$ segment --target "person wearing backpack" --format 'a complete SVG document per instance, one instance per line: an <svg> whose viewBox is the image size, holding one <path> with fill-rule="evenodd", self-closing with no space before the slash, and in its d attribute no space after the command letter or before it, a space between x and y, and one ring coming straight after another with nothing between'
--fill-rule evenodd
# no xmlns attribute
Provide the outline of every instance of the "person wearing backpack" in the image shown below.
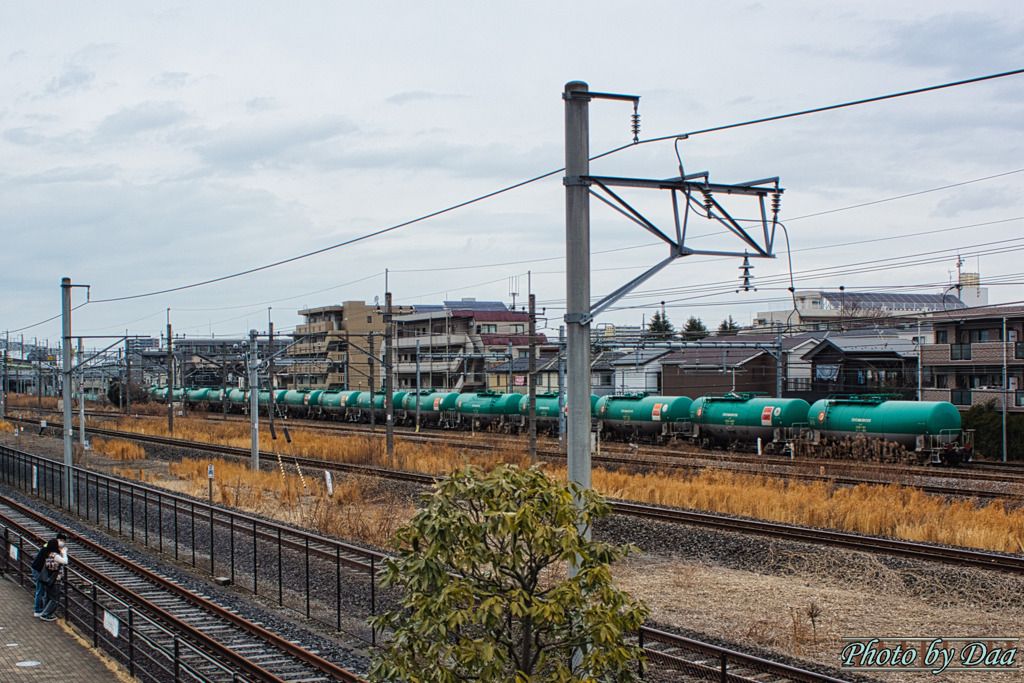
<svg viewBox="0 0 1024 683"><path fill-rule="evenodd" d="M60 587L58 579L62 567L68 565L68 559L66 545L66 535L62 532L42 546L31 566L36 586L34 615L50 622L56 618L51 615L57 609Z"/></svg>

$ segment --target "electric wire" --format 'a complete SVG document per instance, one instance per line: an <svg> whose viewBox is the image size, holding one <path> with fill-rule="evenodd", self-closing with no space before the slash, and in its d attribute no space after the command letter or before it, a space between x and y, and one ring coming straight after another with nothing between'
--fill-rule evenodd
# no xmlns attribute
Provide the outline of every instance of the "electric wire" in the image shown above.
<svg viewBox="0 0 1024 683"><path fill-rule="evenodd" d="M497 190L400 223L309 252L252 268L190 284L139 294L97 299L94 303L111 303L171 293L208 285L270 269L374 238L477 203L555 175L564 171L562 167ZM853 101L713 127L677 134L642 140L618 147L593 157L591 162L639 145L689 137L841 109L1001 78L1024 74L1024 69L1004 72Z"/></svg>

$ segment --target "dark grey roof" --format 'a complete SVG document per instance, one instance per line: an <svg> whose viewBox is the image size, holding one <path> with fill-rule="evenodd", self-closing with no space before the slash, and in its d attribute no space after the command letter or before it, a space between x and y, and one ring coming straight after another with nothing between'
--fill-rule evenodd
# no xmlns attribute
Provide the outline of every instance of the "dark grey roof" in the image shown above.
<svg viewBox="0 0 1024 683"><path fill-rule="evenodd" d="M810 360L821 351L829 346L833 346L847 355L869 354L873 355L886 354L892 354L900 356L917 356L919 346L910 340L894 337L864 336L836 336L824 340L801 357L806 360Z"/></svg>
<svg viewBox="0 0 1024 683"><path fill-rule="evenodd" d="M705 348L691 348L675 351L661 360L662 367L671 365L687 367L699 367L703 366L722 367L724 363L727 367L739 365L765 352L756 348L742 348L736 349L703 347Z"/></svg>

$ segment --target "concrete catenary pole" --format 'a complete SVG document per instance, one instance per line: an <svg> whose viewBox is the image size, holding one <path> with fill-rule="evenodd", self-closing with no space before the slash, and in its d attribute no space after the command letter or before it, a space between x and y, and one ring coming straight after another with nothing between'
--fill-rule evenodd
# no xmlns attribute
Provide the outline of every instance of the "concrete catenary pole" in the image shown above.
<svg viewBox="0 0 1024 683"><path fill-rule="evenodd" d="M420 359L421 343L418 338L416 341L416 403L416 432L418 433L420 429L420 404L421 398L420 394L421 390L421 372Z"/></svg>
<svg viewBox="0 0 1024 683"><path fill-rule="evenodd" d="M396 466L394 459L393 404L393 344L392 321L392 296L390 292L385 292L385 306L384 323L385 343L383 373L384 371L384 400L386 439L386 452L392 467Z"/></svg>
<svg viewBox="0 0 1024 683"><path fill-rule="evenodd" d="M34 341L34 349L36 353L37 361L37 402L38 410L42 411L43 381L43 357L39 353L38 341L37 337ZM49 347L47 339L45 356L48 356ZM22 343L23 354L24 356L24 342Z"/></svg>
<svg viewBox="0 0 1024 683"><path fill-rule="evenodd" d="M368 344L368 352L367 356L369 375L369 415L371 431L375 431L376 425L374 405L375 405L374 396L376 387L375 386L374 360L373 356L374 352L374 340L373 342L374 333L370 332L367 336Z"/></svg>
<svg viewBox="0 0 1024 683"><path fill-rule="evenodd" d="M169 313L170 309L167 309L168 318L167 325L167 393L168 419L168 429L169 435L173 437L173 406L174 366L172 336L172 326L169 320Z"/></svg>
<svg viewBox="0 0 1024 683"><path fill-rule="evenodd" d="M132 382L131 361L131 344L128 338L128 332L126 329L125 350L125 362L127 382L124 392L125 394L125 402L124 406L126 415L130 415L131 391L130 391Z"/></svg>
<svg viewBox="0 0 1024 683"><path fill-rule="evenodd" d="M73 455L72 450L73 429L72 422L72 383L71 314L71 278L63 278L61 286L62 290L62 386L63 408L63 442L65 499L69 508L73 505L74 491L72 484Z"/></svg>
<svg viewBox="0 0 1024 683"><path fill-rule="evenodd" d="M5 332L5 342L2 363L2 383L0 383L0 419L5 419L6 415L7 387L7 360L9 353L9 332Z"/></svg>
<svg viewBox="0 0 1024 683"><path fill-rule="evenodd" d="M268 306L268 358L267 377L269 394L268 403L268 416L270 432L274 436L274 421L275 403L274 399L275 393L273 367L273 359L274 348L273 344L274 336L274 329L272 320L270 320L271 308Z"/></svg>
<svg viewBox="0 0 1024 683"><path fill-rule="evenodd" d="M564 326L559 326L558 376L558 418L559 440L561 447L565 443L567 427L566 422L565 400L566 394L565 389L566 385L565 368L565 330Z"/></svg>
<svg viewBox="0 0 1024 683"><path fill-rule="evenodd" d="M1008 349L1007 330L1007 319L1005 315L1002 320L1002 344L1003 348L1002 387L1003 394L1001 404L1002 402L1002 461L1006 462L1008 457L1007 448L1007 402L1010 397L1007 385L1007 353Z"/></svg>
<svg viewBox="0 0 1024 683"><path fill-rule="evenodd" d="M588 84L574 80L566 84L563 95L565 106L565 165L566 227L566 269L567 381L567 449L568 479L585 489L591 488L590 417L590 288L589 189L584 177L589 175ZM575 563L571 563L570 570L575 575Z"/></svg>
<svg viewBox="0 0 1024 683"><path fill-rule="evenodd" d="M535 464L537 460L536 398L536 328L535 305L535 295L531 292L529 296L529 352L527 381L528 385L528 408L529 454L531 464Z"/></svg>
<svg viewBox="0 0 1024 683"><path fill-rule="evenodd" d="M84 451L86 442L85 435L85 389L84 385L85 375L85 368L82 364L79 380L78 389L79 415L79 441ZM83 337L78 337L78 352L79 364L83 363L85 358L83 342Z"/></svg>
<svg viewBox="0 0 1024 683"><path fill-rule="evenodd" d="M260 467L259 438L258 403L259 386L258 379L258 361L257 330L251 329L249 335L249 347L248 351L249 369L250 412L251 432L251 470L258 473Z"/></svg>

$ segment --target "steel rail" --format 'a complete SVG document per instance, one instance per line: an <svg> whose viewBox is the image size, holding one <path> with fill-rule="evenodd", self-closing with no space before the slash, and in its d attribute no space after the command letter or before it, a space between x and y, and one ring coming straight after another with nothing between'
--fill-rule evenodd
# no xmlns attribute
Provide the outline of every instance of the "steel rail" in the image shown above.
<svg viewBox="0 0 1024 683"><path fill-rule="evenodd" d="M1024 503L1024 493L990 491L973 488L927 484L910 484L887 480L856 478L848 475L818 474L803 472L773 472L764 468L768 466L792 467L802 465L835 467L835 461L792 461L788 459L750 461L760 467L757 471L740 467L715 467L730 471L806 481L818 481L844 486L853 486L864 484L884 486L894 484L913 487L935 495L964 498L999 499ZM265 455L305 467L332 469L428 485L437 479L431 475L370 465L360 465L267 451L260 451ZM251 449L144 434L99 428L90 428L91 432L98 435L194 449L242 458L251 458ZM706 466L672 460L654 460L625 457L594 455L593 462L608 465L656 469L669 468L676 470L700 469ZM995 482L1010 482L1024 485L1024 479L1017 477L987 477L975 475L967 478ZM551 459L565 460L564 453L553 451L539 451L539 454ZM918 476L936 476L912 469L911 474ZM483 449L488 447L483 444L471 444L467 447ZM61 429L60 423L52 423L52 427Z"/></svg>
<svg viewBox="0 0 1024 683"><path fill-rule="evenodd" d="M119 565L165 590L222 619L231 623L270 645L341 681L359 682L363 680L351 672L222 607L115 553L5 496L0 493L0 503L56 531L62 531L81 546ZM284 681L209 637L123 586L117 588L122 591L187 633L240 666L270 681ZM77 564L95 575L104 576L72 557ZM37 533L29 532L38 539Z"/></svg>
<svg viewBox="0 0 1024 683"><path fill-rule="evenodd" d="M660 507L627 501L615 500L610 502L616 513L676 523L683 523L746 533L755 533L806 542L838 546L876 553L890 553L936 561L1016 572L1024 572L1024 558L967 549L936 546L873 536L862 536L850 533L718 515L711 513ZM429 485L434 483L440 478L434 475L392 470L385 468L302 458L295 456L281 456L288 460L310 465ZM202 449L229 454L238 450L238 457L250 457L247 450L200 443ZM195 443L139 434L142 439L158 439L160 443L188 447ZM134 433L123 433L127 437L132 437Z"/></svg>
<svg viewBox="0 0 1024 683"><path fill-rule="evenodd" d="M873 536L863 536L850 533L741 518L728 517L707 513L660 507L616 500L612 504L613 510L618 513L662 521L692 524L724 530L758 534L797 541L830 545L878 553L882 552L929 560L946 562L988 569L995 569L1017 573L1024 573L1024 556L1007 555L960 548L945 547Z"/></svg>

